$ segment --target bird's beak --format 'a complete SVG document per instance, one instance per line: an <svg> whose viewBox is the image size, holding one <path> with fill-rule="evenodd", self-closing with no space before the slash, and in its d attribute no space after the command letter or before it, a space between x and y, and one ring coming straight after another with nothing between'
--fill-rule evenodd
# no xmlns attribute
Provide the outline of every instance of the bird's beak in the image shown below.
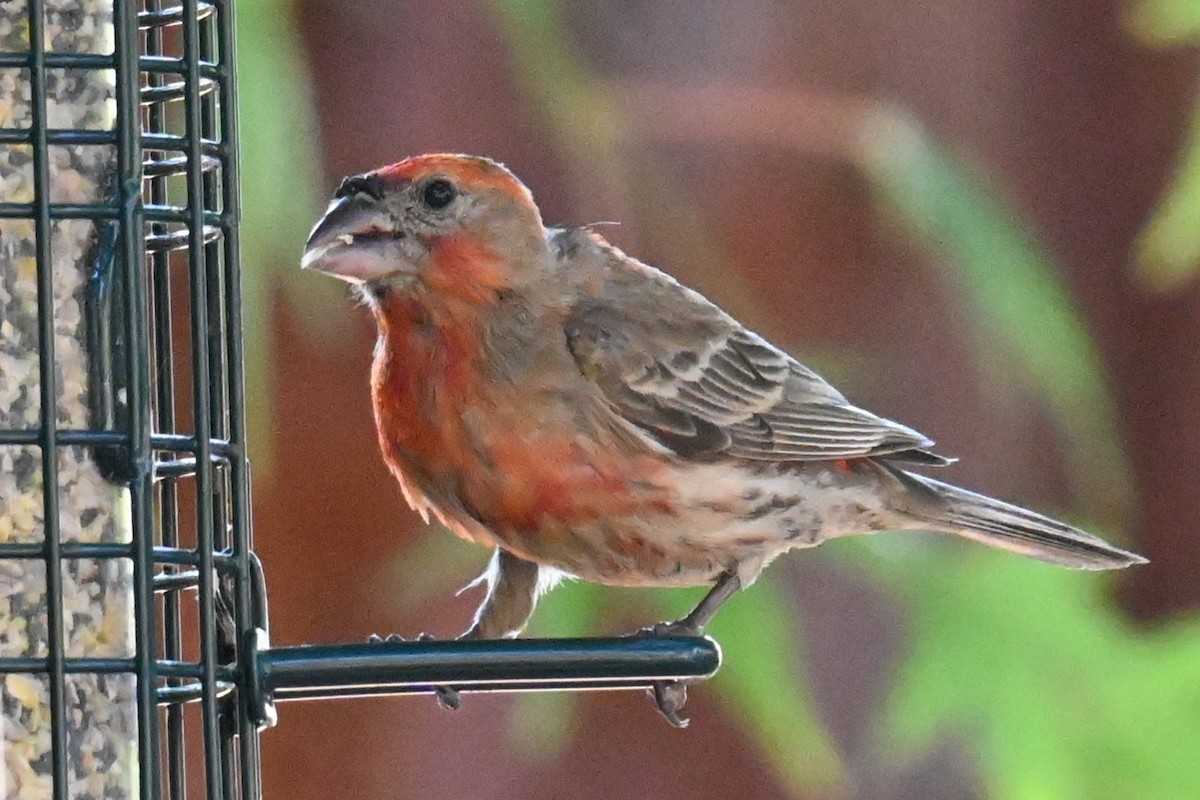
<svg viewBox="0 0 1200 800"><path fill-rule="evenodd" d="M400 246L405 234L399 229L395 219L375 200L360 193L334 200L308 236L300 267L322 272L353 283L363 283L404 271L406 262Z"/></svg>

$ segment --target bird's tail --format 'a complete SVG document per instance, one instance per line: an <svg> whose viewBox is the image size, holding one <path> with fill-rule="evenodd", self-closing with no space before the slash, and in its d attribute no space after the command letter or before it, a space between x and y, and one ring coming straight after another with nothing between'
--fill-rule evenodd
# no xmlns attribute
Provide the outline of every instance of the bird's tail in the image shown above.
<svg viewBox="0 0 1200 800"><path fill-rule="evenodd" d="M1011 551L1040 560L1076 569L1099 570L1115 569L1148 562L1143 557L1112 545L1091 534L1032 511L920 475L889 467L889 471L906 486L911 502L903 511L920 528L959 535L995 547Z"/></svg>

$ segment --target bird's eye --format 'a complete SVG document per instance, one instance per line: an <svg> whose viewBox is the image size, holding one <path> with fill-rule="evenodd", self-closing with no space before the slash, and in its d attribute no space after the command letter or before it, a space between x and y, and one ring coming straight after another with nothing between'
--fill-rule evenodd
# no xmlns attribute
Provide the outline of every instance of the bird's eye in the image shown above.
<svg viewBox="0 0 1200 800"><path fill-rule="evenodd" d="M446 179L438 178L428 182L421 190L421 200L428 207L435 210L443 209L453 201L457 193L454 186Z"/></svg>

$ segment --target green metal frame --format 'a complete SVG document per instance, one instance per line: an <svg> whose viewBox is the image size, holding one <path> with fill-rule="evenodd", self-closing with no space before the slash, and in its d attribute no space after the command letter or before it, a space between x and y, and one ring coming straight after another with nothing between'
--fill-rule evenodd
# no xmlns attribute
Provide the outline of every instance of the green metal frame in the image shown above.
<svg viewBox="0 0 1200 800"><path fill-rule="evenodd" d="M57 452L61 447L87 445L106 479L128 487L132 519L131 543L68 543L60 536L57 492L44 492L45 537L41 543L0 543L0 559L43 559L47 567L50 643L46 658L0 658L0 673L39 673L49 677L54 798L67 797L64 678L68 673L133 674L137 680L138 787L141 798L259 798L259 730L274 720L274 700L427 692L444 683L466 692L648 687L655 680L708 677L719 667L719 650L709 638L649 638L388 643L267 648L266 590L251 545L249 475L245 449L242 331L238 251L238 165L232 0L114 0L114 54L48 53L43 46L45 0L29 0L30 52L0 53L0 67L27 69L32 86L33 126L0 130L0 144L32 145L36 195L32 203L0 202L0 217L33 219L37 240L41 408L54 409L56 392L50 232L53 219L89 219L98 226L86 319L92 423L88 429L61 429L50 412L36 429L0 430L0 445L37 445L45 487L57 485ZM135 651L131 658L69 658L63 649L62 559L130 559L133 564ZM49 129L45 118L48 69L115 70L116 126L106 131ZM109 201L92 204L50 203L50 145L105 144L117 149ZM197 658L185 658L185 593L195 593L199 614ZM200 742L187 741L182 715L185 703L199 703L202 721ZM176 389L179 382L191 387L192 419L176 420ZM204 759L203 786L189 786L186 764L198 751ZM194 516L181 516L179 492L188 483L196 501ZM186 316L190 343L175 341L171 320ZM167 114L167 105L182 103L182 116ZM186 363L177 363L179 350L189 351Z"/></svg>

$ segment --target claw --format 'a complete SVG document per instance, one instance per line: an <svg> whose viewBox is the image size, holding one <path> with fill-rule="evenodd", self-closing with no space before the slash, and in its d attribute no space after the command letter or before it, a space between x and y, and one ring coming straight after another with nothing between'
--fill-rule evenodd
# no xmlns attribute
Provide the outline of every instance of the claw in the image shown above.
<svg viewBox="0 0 1200 800"><path fill-rule="evenodd" d="M671 725L677 728L686 728L690 720L680 714L687 701L687 682L676 680L654 682L648 689L659 711ZM673 636L688 637L701 635L701 631L692 623L686 619L669 622L662 622L638 630L631 635L638 637L664 637Z"/></svg>
<svg viewBox="0 0 1200 800"><path fill-rule="evenodd" d="M657 707L660 712L673 727L682 729L687 727L690 720L679 713L687 702L687 682L675 680L673 681L657 681L653 683L650 691Z"/></svg>
<svg viewBox="0 0 1200 800"><path fill-rule="evenodd" d="M639 637L691 637L701 635L701 631L683 619L670 622L661 622L638 630L631 635Z"/></svg>
<svg viewBox="0 0 1200 800"><path fill-rule="evenodd" d="M457 711L461 705L461 694L452 687L438 685L433 687L439 706L446 710ZM370 644L403 642L412 641L422 642L433 641L435 637L423 631L411 640L399 634L392 633L382 637L378 634L373 633L369 635L367 640Z"/></svg>
<svg viewBox="0 0 1200 800"><path fill-rule="evenodd" d="M451 687L442 685L433 686L438 704L444 709L450 711L458 711L461 705L461 695L457 690Z"/></svg>

